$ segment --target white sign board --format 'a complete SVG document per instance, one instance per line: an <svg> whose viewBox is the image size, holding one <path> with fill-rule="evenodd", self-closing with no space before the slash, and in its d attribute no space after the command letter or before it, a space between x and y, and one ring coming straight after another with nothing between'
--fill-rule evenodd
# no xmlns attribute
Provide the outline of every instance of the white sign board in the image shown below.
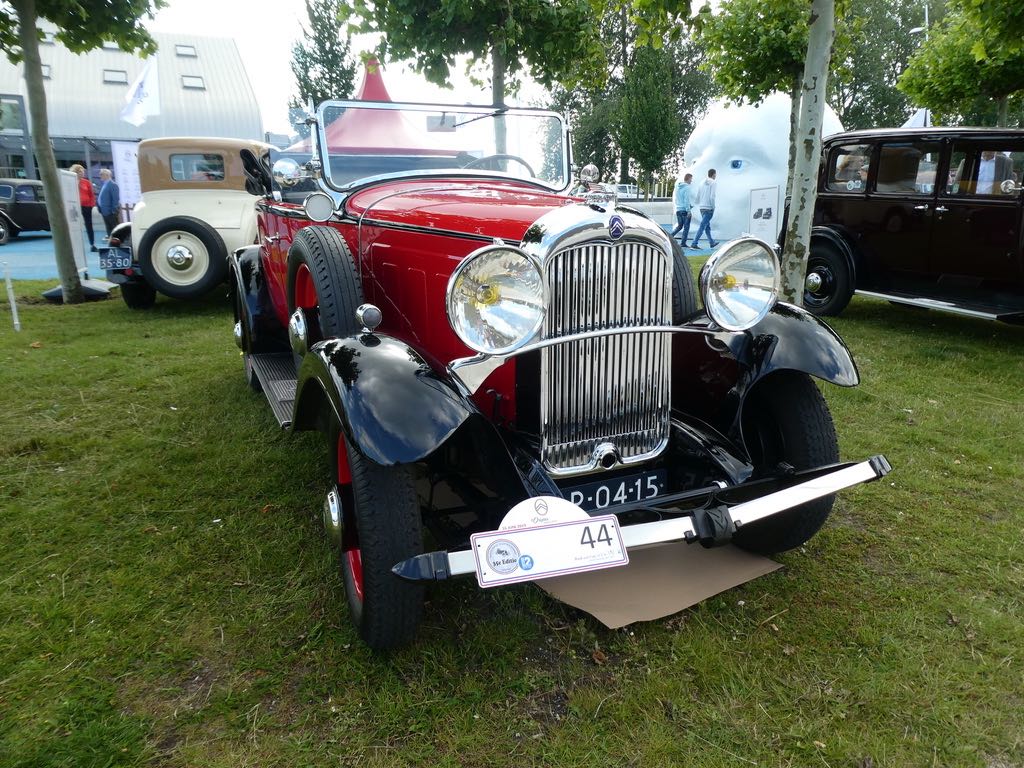
<svg viewBox="0 0 1024 768"><path fill-rule="evenodd" d="M111 150L113 158L113 166L114 179L118 186L120 201L121 205L133 206L140 201L141 197L140 179L138 165L138 142L111 141Z"/></svg>
<svg viewBox="0 0 1024 768"><path fill-rule="evenodd" d="M781 213L779 209L779 186L752 189L750 193L750 199L747 228L748 233L771 244L777 242L778 230Z"/></svg>
<svg viewBox="0 0 1024 768"><path fill-rule="evenodd" d="M71 171L59 170L61 195L63 205L69 225L74 258L76 266L79 271L88 270L83 235L84 225L79 192L79 178L77 174Z"/></svg>

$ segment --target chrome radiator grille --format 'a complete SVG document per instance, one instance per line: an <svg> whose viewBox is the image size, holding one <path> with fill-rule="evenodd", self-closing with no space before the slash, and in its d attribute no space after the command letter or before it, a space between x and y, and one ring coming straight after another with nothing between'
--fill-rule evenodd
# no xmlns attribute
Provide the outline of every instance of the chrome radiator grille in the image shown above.
<svg viewBox="0 0 1024 768"><path fill-rule="evenodd" d="M610 442L624 464L655 456L667 445L669 425L670 373L670 335L658 333L624 334L552 345L541 351L541 413L542 461L553 474L573 474L594 468L596 449ZM617 243L593 242L553 254L543 264L550 302L542 332L545 339L607 328L671 324L671 258L661 250L645 242L625 241Z"/></svg>

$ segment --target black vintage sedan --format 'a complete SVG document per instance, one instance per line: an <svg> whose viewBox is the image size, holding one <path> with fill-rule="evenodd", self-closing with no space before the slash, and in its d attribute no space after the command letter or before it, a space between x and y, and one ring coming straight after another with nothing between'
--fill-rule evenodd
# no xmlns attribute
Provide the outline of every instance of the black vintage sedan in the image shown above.
<svg viewBox="0 0 1024 768"><path fill-rule="evenodd" d="M19 179L0 178L0 245L6 244L9 239L18 235L21 231L50 230L43 185L40 181Z"/></svg>
<svg viewBox="0 0 1024 768"><path fill-rule="evenodd" d="M854 292L884 298L892 302L1019 324L1024 322L1024 130L968 128L923 128L861 131L832 135L824 142L804 297L805 308L818 315L839 315Z"/></svg>

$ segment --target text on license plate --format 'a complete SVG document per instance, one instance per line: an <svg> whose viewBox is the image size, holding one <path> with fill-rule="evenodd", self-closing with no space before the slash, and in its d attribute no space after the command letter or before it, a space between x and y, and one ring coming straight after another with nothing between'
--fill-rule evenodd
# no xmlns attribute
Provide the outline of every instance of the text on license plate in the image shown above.
<svg viewBox="0 0 1024 768"><path fill-rule="evenodd" d="M99 249L99 260L100 268L106 270L127 269L132 267L132 254L130 249L121 247L107 247Z"/></svg>
<svg viewBox="0 0 1024 768"><path fill-rule="evenodd" d="M569 501L587 511L599 510L622 504L641 502L652 499L666 492L666 470L659 469L582 484L563 489L563 493Z"/></svg>

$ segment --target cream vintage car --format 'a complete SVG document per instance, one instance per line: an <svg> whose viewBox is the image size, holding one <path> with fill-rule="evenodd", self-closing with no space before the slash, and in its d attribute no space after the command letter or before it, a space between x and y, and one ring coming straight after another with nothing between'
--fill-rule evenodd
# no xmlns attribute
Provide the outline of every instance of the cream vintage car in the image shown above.
<svg viewBox="0 0 1024 768"><path fill-rule="evenodd" d="M134 207L131 221L120 224L113 231L107 247L100 249L100 263L110 280L119 284L126 304L133 308L150 308L158 292L177 299L197 298L223 282L227 276L227 253L256 242L257 234L255 203L263 188L261 174L271 146L255 140L189 137L151 139L140 142L138 156L142 200Z"/></svg>

